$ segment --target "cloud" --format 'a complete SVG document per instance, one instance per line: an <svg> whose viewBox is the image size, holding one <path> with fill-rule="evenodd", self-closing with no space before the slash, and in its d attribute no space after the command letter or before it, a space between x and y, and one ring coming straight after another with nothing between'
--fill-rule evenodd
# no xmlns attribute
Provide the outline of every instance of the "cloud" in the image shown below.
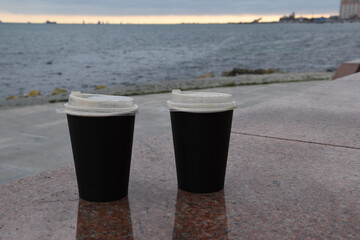
<svg viewBox="0 0 360 240"><path fill-rule="evenodd" d="M325 1L315 0L271 0L247 0L243 1L235 0L224 0L222 1L216 0L139 0L0 0L1 11L4 12L19 14L50 14L73 15L110 15L114 16L129 15L186 15L233 14L237 15L248 14L288 14L294 11L298 14L319 14L334 13L338 12L340 0L329 0Z"/></svg>

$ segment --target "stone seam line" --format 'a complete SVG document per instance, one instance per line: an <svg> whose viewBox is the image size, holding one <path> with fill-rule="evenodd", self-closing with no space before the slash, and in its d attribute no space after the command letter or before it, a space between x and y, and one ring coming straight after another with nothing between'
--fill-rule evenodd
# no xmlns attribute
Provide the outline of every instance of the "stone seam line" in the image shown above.
<svg viewBox="0 0 360 240"><path fill-rule="evenodd" d="M286 138L276 137L261 135L248 133L238 132L231 131L231 133L239 135L249 136L263 138L274 139L278 140L295 142L313 144L332 147L337 147L351 149L360 150L360 148L347 146L341 145L332 144L317 142L300 140L294 139L290 139Z"/></svg>

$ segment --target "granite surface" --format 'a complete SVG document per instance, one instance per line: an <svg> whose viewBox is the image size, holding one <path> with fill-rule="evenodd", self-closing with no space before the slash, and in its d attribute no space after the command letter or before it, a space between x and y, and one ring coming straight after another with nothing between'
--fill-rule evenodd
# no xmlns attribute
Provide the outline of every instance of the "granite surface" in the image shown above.
<svg viewBox="0 0 360 240"><path fill-rule="evenodd" d="M77 222L76 229L76 239L120 239L122 238L133 239L132 223L131 218L131 212L129 202L127 197L123 198L123 199L116 201L104 203L94 203L79 199Z"/></svg>
<svg viewBox="0 0 360 240"><path fill-rule="evenodd" d="M360 59L357 59L352 61L346 62L341 64L332 78L334 80L340 78L356 73L360 71Z"/></svg>
<svg viewBox="0 0 360 240"><path fill-rule="evenodd" d="M233 134L230 147L227 174L224 191L208 194L193 194L177 190L173 151L170 134L154 138L135 146L128 198L109 203L91 203L78 199L74 168L70 166L23 179L11 184L0 186L0 239L127 239L197 239L201 238L220 239L285 239L334 239L349 238L358 239L360 235L360 171L360 150L305 143L291 142L281 140Z"/></svg>
<svg viewBox="0 0 360 240"><path fill-rule="evenodd" d="M357 81L359 74L350 78L321 85L299 94L237 111L234 118L234 127L231 137L226 177L224 190L216 193L204 194L192 194L177 189L175 162L172 144L172 138L170 133L139 142L134 144L128 197L115 202L105 203L92 203L79 200L74 169L72 165L57 169L0 186L0 239L360 239L360 160L358 116L360 103L358 95L360 85Z"/></svg>
<svg viewBox="0 0 360 240"><path fill-rule="evenodd" d="M360 73L345 78L319 85L300 92L296 94L284 97L248 108L236 111L235 116L236 120L233 125L233 131L237 133L296 141L301 141L329 145L342 146L352 148L360 149L360 95L358 90L360 89Z"/></svg>

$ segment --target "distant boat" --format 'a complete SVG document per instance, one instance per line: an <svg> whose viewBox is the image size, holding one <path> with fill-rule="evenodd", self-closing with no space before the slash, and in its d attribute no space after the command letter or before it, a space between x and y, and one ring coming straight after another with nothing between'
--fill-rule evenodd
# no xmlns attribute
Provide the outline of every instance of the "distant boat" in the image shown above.
<svg viewBox="0 0 360 240"><path fill-rule="evenodd" d="M319 17L321 18L316 18L315 21L315 23L319 23L320 24L325 23L327 19L323 17Z"/></svg>
<svg viewBox="0 0 360 240"><path fill-rule="evenodd" d="M46 21L46 24L58 24L56 22Z"/></svg>
<svg viewBox="0 0 360 240"><path fill-rule="evenodd" d="M250 23L255 24L259 23L260 20L262 20L262 18L257 18L259 19L254 19L253 22Z"/></svg>

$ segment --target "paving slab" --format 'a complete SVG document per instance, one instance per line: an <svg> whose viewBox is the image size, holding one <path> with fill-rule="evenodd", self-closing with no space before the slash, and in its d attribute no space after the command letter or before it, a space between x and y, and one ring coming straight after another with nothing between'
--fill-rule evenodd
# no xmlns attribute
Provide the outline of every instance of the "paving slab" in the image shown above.
<svg viewBox="0 0 360 240"><path fill-rule="evenodd" d="M355 59L357 60L354 60L347 62L341 64L332 78L334 80L340 78L356 73L360 71L360 59Z"/></svg>
<svg viewBox="0 0 360 240"><path fill-rule="evenodd" d="M51 104L23 107L1 110L0 115L0 184L12 181L19 178L31 175L65 165L73 162L70 140L67 124L66 115L57 113L55 109L62 109L63 103ZM166 106L166 102L170 97L169 93L158 94L134 96L136 102L139 106L139 113L136 117L134 142L165 133L170 131L170 119L169 112L165 110ZM208 91L227 92L233 94L235 100L237 101L239 109L300 91L329 81L316 81L312 82L303 82L246 86L221 88L205 89L201 91Z"/></svg>
<svg viewBox="0 0 360 240"><path fill-rule="evenodd" d="M191 194L177 189L176 172L171 132L162 135L136 141L134 145L128 198L108 203L90 203L79 199L73 164L34 176L28 177L0 186L0 239L18 239L24 236L28 239L38 239L45 236L49 239L77 238L82 239L95 238L176 239L357 239L360 235L360 150L358 146L359 131L356 129L359 103L357 93L360 87L357 83L358 75L353 75L348 78L322 84L292 95L238 110L234 116L224 191L215 193L203 194ZM237 91L234 87L228 91Z"/></svg>
<svg viewBox="0 0 360 240"><path fill-rule="evenodd" d="M236 111L236 116L237 120L233 125L233 132L251 135L255 135L264 136L272 138L283 138L289 140L311 142L321 144L326 144L338 146L343 146L351 148L360 148L360 95L357 90L360 89L360 73L310 88L295 94L283 97L270 101L259 104L253 107Z"/></svg>
<svg viewBox="0 0 360 240"><path fill-rule="evenodd" d="M359 150L306 143L302 143L236 134L232 135L229 153L227 173L224 190L216 193L206 194L193 194L177 190L176 174L171 135L167 134L136 143L134 149L128 198L108 203L91 203L78 199L75 175L72 165L0 186L0 239L18 239L25 235L29 239L38 239L45 236L50 239L82 239L107 237L112 238L157 239L201 239L206 238L215 239L286 239L356 239L360 231L360 193Z"/></svg>

